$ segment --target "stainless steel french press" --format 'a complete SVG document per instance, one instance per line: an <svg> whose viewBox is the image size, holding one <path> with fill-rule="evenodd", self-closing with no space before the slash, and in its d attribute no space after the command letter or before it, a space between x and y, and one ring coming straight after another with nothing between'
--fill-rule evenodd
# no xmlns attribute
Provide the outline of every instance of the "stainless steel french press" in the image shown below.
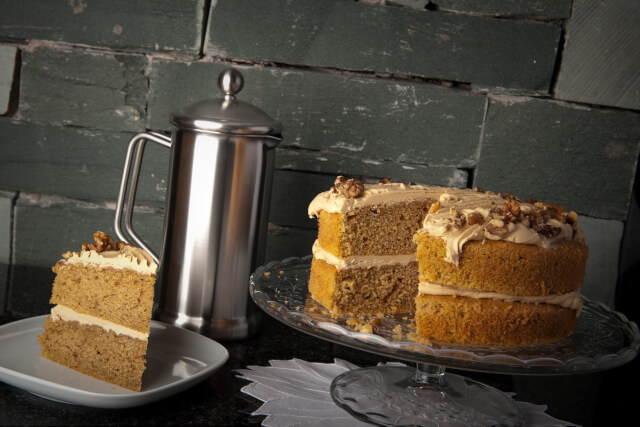
<svg viewBox="0 0 640 427"><path fill-rule="evenodd" d="M260 312L251 301L248 290L250 273L264 261L264 255L275 151L281 139L282 126L257 107L235 98L244 85L243 75L235 69L228 69L219 74L218 85L225 97L197 102L181 112L171 114L172 138L152 132L138 134L129 143L116 209L115 230L121 240L139 246L149 252L159 266L159 296L154 319L200 333L222 341L242 339L255 332ZM132 217L136 188L145 144L148 140L170 149L170 161L161 257L157 256L133 230Z"/></svg>

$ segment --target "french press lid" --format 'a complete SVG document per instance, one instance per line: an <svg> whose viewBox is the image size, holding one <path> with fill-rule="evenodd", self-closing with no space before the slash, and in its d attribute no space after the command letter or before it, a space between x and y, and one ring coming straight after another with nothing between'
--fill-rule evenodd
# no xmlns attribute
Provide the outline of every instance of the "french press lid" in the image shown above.
<svg viewBox="0 0 640 427"><path fill-rule="evenodd" d="M218 80L218 86L224 95L222 98L202 100L188 107L181 112L172 114L171 119L172 124L179 127L224 134L251 136L272 136L279 137L282 131L281 123L273 119L263 111L252 104L236 99L236 94L240 92L244 85L244 78L238 70L229 68L220 73Z"/></svg>

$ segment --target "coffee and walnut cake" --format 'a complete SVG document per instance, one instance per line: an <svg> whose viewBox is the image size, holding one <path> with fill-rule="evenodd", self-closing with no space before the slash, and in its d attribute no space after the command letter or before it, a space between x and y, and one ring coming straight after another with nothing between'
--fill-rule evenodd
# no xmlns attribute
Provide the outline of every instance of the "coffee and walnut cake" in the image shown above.
<svg viewBox="0 0 640 427"><path fill-rule="evenodd" d="M83 244L81 252L66 252L53 268L55 275L50 303L55 304L44 324L45 331L39 338L43 357L96 378L135 391L141 391L143 373L146 367L146 355L152 310L157 266L151 257L142 249L122 242L116 242L108 235L99 231L94 234L95 243Z"/></svg>
<svg viewBox="0 0 640 427"><path fill-rule="evenodd" d="M478 190L399 184L386 181L371 186L339 177L332 189L317 196L309 206L309 215L319 217L318 239L314 244L309 287L312 297L336 315L363 314L415 313L416 332L419 340L463 344L502 346L525 345L551 341L567 336L575 327L581 304L579 290L583 281L588 250L575 212L568 212L556 205Z"/></svg>

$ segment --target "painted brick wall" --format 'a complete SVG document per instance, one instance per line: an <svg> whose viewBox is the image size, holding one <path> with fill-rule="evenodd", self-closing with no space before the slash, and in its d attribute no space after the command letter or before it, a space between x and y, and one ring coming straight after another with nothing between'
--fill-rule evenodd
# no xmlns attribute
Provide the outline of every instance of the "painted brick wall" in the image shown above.
<svg viewBox="0 0 640 427"><path fill-rule="evenodd" d="M309 255L317 225L305 215L308 202L318 192L328 189L337 174L376 180L381 177L428 184L483 188L555 202L580 213L591 251L584 294L612 305L617 281L633 248L633 186L640 142L640 33L637 27L640 9L636 1L554 0L518 1L412 0L362 1L340 0L183 0L178 3L168 0L4 0L0 17L0 312L39 314L47 312L53 265L64 251L81 247L98 228L113 234L114 209L127 143L135 133L146 130L169 132L169 114L205 97L218 97L217 74L230 65L243 72L246 86L238 97L256 105L284 124L283 142L277 150L267 259ZM169 150L152 146L146 149L133 226L157 250L160 246Z"/></svg>

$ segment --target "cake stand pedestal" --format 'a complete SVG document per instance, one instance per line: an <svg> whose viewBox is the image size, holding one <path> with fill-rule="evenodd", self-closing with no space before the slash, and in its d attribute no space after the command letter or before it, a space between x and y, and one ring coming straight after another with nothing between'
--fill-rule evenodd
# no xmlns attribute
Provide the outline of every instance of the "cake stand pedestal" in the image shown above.
<svg viewBox="0 0 640 427"><path fill-rule="evenodd" d="M335 378L331 386L331 394L334 401L357 419L376 424L389 426L412 425L437 426L445 424L458 426L485 425L523 425L522 413L512 398L498 390L466 377L445 372L447 368L493 373L527 375L566 375L600 371L620 366L634 359L640 347L640 332L636 324L602 304L585 299L576 328L569 337L549 344L508 348L422 344L409 339L415 332L408 315L387 316L373 321L373 316L355 316L335 317L308 296L308 282L311 256L275 261L257 269L250 279L250 294L260 308L288 326L322 339L384 356L415 363L415 368L390 364L349 371ZM375 333L361 332L375 324Z"/></svg>
<svg viewBox="0 0 640 427"><path fill-rule="evenodd" d="M331 395L335 402L357 419L378 425L391 426L439 426L444 425L515 426L523 424L522 414L516 402L509 396L494 388L465 377L445 372L445 368L437 365L418 364L417 368L394 366L382 366L356 369L342 374L334 379L331 386Z"/></svg>

